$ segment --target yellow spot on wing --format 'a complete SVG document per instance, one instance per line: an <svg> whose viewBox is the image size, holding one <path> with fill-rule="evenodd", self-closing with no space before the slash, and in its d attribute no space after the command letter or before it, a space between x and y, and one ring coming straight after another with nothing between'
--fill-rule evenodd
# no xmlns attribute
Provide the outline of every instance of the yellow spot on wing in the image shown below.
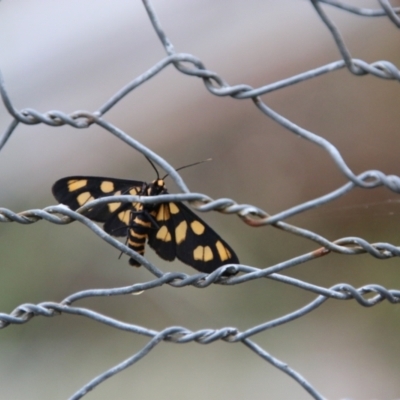
<svg viewBox="0 0 400 400"><path fill-rule="evenodd" d="M208 246L202 247L204 246L199 245L193 252L193 256L195 260L199 260L207 262L213 259L213 254L211 248Z"/></svg>
<svg viewBox="0 0 400 400"><path fill-rule="evenodd" d="M116 203L108 203L108 206L109 210L111 213L115 211L120 207L122 203L118 202L114 202ZM121 195L121 191L119 190L114 193L114 196L118 196ZM122 221L123 221L120 216L119 215L119 219Z"/></svg>
<svg viewBox="0 0 400 400"><path fill-rule="evenodd" d="M203 234L204 230L205 230L205 226L203 224L196 220L195 220L190 223L192 229L195 234L199 235Z"/></svg>
<svg viewBox="0 0 400 400"><path fill-rule="evenodd" d="M231 258L231 254L229 250L218 240L216 243L216 247L218 251L221 261L225 261Z"/></svg>
<svg viewBox="0 0 400 400"><path fill-rule="evenodd" d="M132 206L136 211L140 211L143 210L143 205L142 203L134 202L133 201Z"/></svg>
<svg viewBox="0 0 400 400"><path fill-rule="evenodd" d="M209 261L213 259L213 254L211 248L208 246L207 245L204 249L204 261Z"/></svg>
<svg viewBox="0 0 400 400"><path fill-rule="evenodd" d="M170 233L165 225L163 225L158 231L156 237L157 238L163 241L167 242L172 240L171 234Z"/></svg>
<svg viewBox="0 0 400 400"><path fill-rule="evenodd" d="M131 219L130 214L131 214L130 210L125 210L127 211L123 211L119 213L118 214L118 218L127 225L130 225L131 221Z"/></svg>
<svg viewBox="0 0 400 400"><path fill-rule="evenodd" d="M109 193L113 191L114 191L114 186L113 182L109 181L103 181L100 186L101 191L105 193Z"/></svg>
<svg viewBox="0 0 400 400"><path fill-rule="evenodd" d="M137 188L133 188L129 190L129 194L131 195L135 195L139 192L135 189Z"/></svg>
<svg viewBox="0 0 400 400"><path fill-rule="evenodd" d="M77 201L80 206L84 205L85 204L90 201L94 200L94 197L91 196L90 192L83 192L77 196Z"/></svg>
<svg viewBox="0 0 400 400"><path fill-rule="evenodd" d="M72 192L77 190L87 185L87 180L85 179L81 179L83 180L69 180L68 183L67 182L69 192Z"/></svg>
<svg viewBox="0 0 400 400"><path fill-rule="evenodd" d="M161 204L158 210L157 216L156 217L157 221L166 221L170 218L170 214L168 206L165 204Z"/></svg>
<svg viewBox="0 0 400 400"><path fill-rule="evenodd" d="M175 235L176 243L179 244L183 241L184 241L186 237L187 227L187 223L186 221L182 221L175 229ZM172 202L171 204L173 204Z"/></svg>
<svg viewBox="0 0 400 400"><path fill-rule="evenodd" d="M174 203L169 203L169 207L170 211L172 214L176 214L179 213L179 209L177 205Z"/></svg>
<svg viewBox="0 0 400 400"><path fill-rule="evenodd" d="M110 212L112 213L118 209L121 205L120 201L115 203L108 203L108 207Z"/></svg>

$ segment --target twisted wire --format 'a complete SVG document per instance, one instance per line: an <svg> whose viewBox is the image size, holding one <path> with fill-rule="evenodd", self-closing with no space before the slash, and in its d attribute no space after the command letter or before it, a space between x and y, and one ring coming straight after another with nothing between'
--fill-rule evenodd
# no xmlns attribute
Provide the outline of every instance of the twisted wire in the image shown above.
<svg viewBox="0 0 400 400"><path fill-rule="evenodd" d="M209 344L218 340L222 340L232 343L242 342L253 351L299 383L314 399L324 399L322 395L298 373L282 362L268 353L248 338L272 328L288 323L307 314L321 305L329 298L345 300L355 299L361 306L371 307L385 300L391 303L400 303L400 290L390 290L378 285L367 285L357 289L347 284L341 284L335 285L330 288L322 288L312 284L314 293L325 292L305 306L287 315L251 328L243 332L239 332L237 328L229 327L218 329L203 329L195 332L183 327L171 327L158 331L120 321L89 309L70 306L74 302L88 297L121 295L138 293L178 280L182 281L180 287L184 284L193 284L195 278L198 282L203 279L205 274L198 274L191 276L179 273L169 273L158 279L144 283L121 288L88 290L76 293L68 297L59 303L47 302L36 304L24 304L19 306L9 314L0 313L0 329L12 324L24 324L36 316L51 317L64 313L82 316L123 331L146 336L151 338L148 344L132 356L101 374L88 383L74 394L70 399L79 399L104 381L132 365L142 358L161 341L165 341L183 344L193 341L202 344ZM234 283L235 278L229 278L225 280L225 284ZM273 273L271 279L287 278ZM368 297L372 293L376 296ZM290 278L294 281L298 280Z"/></svg>
<svg viewBox="0 0 400 400"><path fill-rule="evenodd" d="M61 225L77 221L86 226L95 234L112 246L136 260L155 276L153 280L124 287L107 289L90 289L72 294L60 302L44 302L37 304L22 304L9 313L0 313L0 328L27 323L35 317L52 317L56 315L69 314L81 316L120 330L148 337L149 341L141 350L93 379L76 392L70 399L80 399L103 382L142 359L158 344L163 341L181 344L192 342L207 344L220 340L230 343L242 343L253 352L293 379L314 399L325 399L308 381L290 367L267 352L249 338L258 334L293 321L313 311L329 299L336 300L353 300L363 307L372 307L384 301L394 305L400 302L400 290L390 289L374 284L356 288L346 283L337 284L329 288L316 285L280 274L289 269L327 255L332 252L347 255L368 254L377 259L386 259L400 256L400 247L389 243L371 243L360 237L345 237L331 240L315 232L287 223L286 219L334 201L356 188L373 189L384 186L394 193L400 193L400 177L375 170L368 170L355 175L336 147L326 139L297 125L271 108L261 97L278 90L345 68L356 77L370 74L374 78L400 82L400 71L392 62L381 60L369 63L353 57L340 31L321 4L366 17L384 17L400 28L400 8L392 6L388 0L379 0L381 10L356 7L334 0L309 0L318 16L329 31L340 55L341 59L305 72L254 88L246 84L231 85L217 73L209 70L201 60L190 54L177 52L164 31L150 0L142 0L145 10L167 56L123 87L96 111L78 110L69 114L56 110L42 113L32 108L16 109L7 91L3 77L0 71L0 93L4 106L13 119L0 139L0 151L20 124L32 125L41 123L54 127L68 125L78 129L85 129L94 124L109 132L162 168L174 181L183 193L154 196L112 196L95 200L74 211L63 205L50 206L43 209L32 209L17 213L6 208L0 208L0 222L14 222L22 224L31 224L41 220ZM207 90L213 95L221 97L229 96L238 100L251 99L257 109L290 132L320 147L331 159L348 182L333 191L272 215L254 205L240 204L229 198L213 199L204 194L191 192L177 171L164 159L105 119L105 114L136 89L160 73L169 66L173 66L178 72L202 80ZM165 273L144 257L109 235L95 223L86 217L85 213L93 207L115 201L122 202L157 203L187 201L200 212L218 211L227 214L236 214L245 223L253 227L270 226L307 239L319 246L312 251L263 269L245 265L225 265L210 274ZM316 296L314 300L294 311L273 320L264 322L241 332L236 327L227 327L192 331L184 327L174 326L158 331L121 321L86 308L72 306L75 302L89 297L118 296L134 294L165 285L177 288L191 286L202 289L214 284L229 286L263 278L268 279L312 293ZM223 274L227 271L242 274L228 277Z"/></svg>

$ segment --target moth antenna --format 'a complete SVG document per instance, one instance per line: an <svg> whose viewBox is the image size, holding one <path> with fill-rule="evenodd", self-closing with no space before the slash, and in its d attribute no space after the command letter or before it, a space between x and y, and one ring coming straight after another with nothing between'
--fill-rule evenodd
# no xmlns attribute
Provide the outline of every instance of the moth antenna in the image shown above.
<svg viewBox="0 0 400 400"><path fill-rule="evenodd" d="M208 159L201 161L197 162L187 165L177 168L175 171L178 171L183 169L186 168L201 164L207 162L212 161L212 158L208 158ZM161 179L163 180L169 175L168 173Z"/></svg>
<svg viewBox="0 0 400 400"><path fill-rule="evenodd" d="M151 160L146 156L145 157L151 165L155 171L157 176L157 180L159 180L159 173L157 169Z"/></svg>

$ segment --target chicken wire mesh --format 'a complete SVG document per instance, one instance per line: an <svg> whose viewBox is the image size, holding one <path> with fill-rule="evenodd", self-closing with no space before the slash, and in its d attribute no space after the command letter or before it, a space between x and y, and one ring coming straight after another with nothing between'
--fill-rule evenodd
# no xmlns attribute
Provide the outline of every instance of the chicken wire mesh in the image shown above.
<svg viewBox="0 0 400 400"><path fill-rule="evenodd" d="M65 314L79 315L113 328L149 338L148 342L142 349L111 368L99 374L69 398L80 399L101 384L142 359L161 342L184 344L191 342L210 345L217 341L242 344L282 373L286 374L308 393L309 398L322 399L326 396L299 372L276 357L255 342L256 335L289 323L307 315L328 300L351 300L364 307L371 307L385 301L392 304L399 303L400 290L387 288L377 284L364 285L358 288L346 283L325 287L281 274L300 265L334 253L349 256L369 255L378 261L400 256L400 248L394 244L383 242L372 243L361 237L352 236L331 240L316 232L285 222L289 218L337 200L357 188L372 189L384 187L395 193L400 192L400 178L395 175L388 175L378 170L369 170L355 174L339 151L329 140L296 124L267 105L260 96L345 68L355 78L366 75L389 81L400 82L400 72L393 63L386 61L369 62L353 58L340 32L321 4L325 3L342 11L365 17L386 17L395 27L400 28L400 7L394 7L387 1L379 0L380 9L361 8L334 1L310 1L316 13L329 31L342 59L255 89L248 84L230 85L218 74L207 69L204 62L191 54L176 52L173 45L161 27L157 14L150 1L143 0L143 4L153 28L168 55L125 86L94 112L76 111L68 114L61 111L39 112L32 108L16 109L2 79L0 89L4 106L13 119L0 141L0 149L4 149L10 138L21 124L31 125L44 124L53 127L67 125L81 130L96 125L150 159L167 173L180 189L181 193L151 197L129 196L107 197L90 202L76 212L62 205L57 205L18 212L5 208L0 208L0 221L27 225L42 220L63 226L77 220L110 245L140 262L155 277L143 283L108 289L90 289L71 294L61 301L19 305L10 313L0 313L0 327L5 328L15 324L24 324L39 316L52 317ZM179 72L193 78L200 78L211 95L239 100L251 99L258 110L288 131L323 149L348 182L328 193L271 215L255 205L241 204L229 198L213 199L205 194L191 192L180 175L165 159L106 119L105 114L118 106L125 97L140 86L146 87L146 83L172 65ZM305 239L313 245L313 250L265 268L258 268L242 264L224 266L210 274L187 274L179 272L164 272L154 264L109 235L100 227L84 216L88 209L96 205L114 201L152 203L189 201L197 210L204 212L217 211L227 214L235 214L250 227L270 226ZM158 330L122 321L90 308L75 306L76 302L84 299L134 294L167 285L177 288L192 286L205 289L213 284L232 286L266 278L314 294L315 299L294 311L244 330L233 327L192 330L177 325ZM229 278L222 275L227 268L241 273Z"/></svg>

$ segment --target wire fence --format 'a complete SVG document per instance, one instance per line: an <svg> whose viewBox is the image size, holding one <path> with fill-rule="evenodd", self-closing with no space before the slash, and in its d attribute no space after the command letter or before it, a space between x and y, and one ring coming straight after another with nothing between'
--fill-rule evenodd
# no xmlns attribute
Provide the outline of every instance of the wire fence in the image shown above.
<svg viewBox="0 0 400 400"><path fill-rule="evenodd" d="M356 288L348 284L338 284L331 287L322 287L280 274L288 269L332 253L347 255L358 255L366 253L377 259L386 259L400 256L400 247L389 243L370 243L361 237L345 237L332 241L316 233L285 222L288 218L310 209L336 200L356 188L372 189L384 186L395 193L400 193L400 178L377 170L369 170L357 175L349 167L336 147L326 139L297 125L269 107L259 96L344 68L357 77L369 74L376 78L400 82L400 70L387 60L370 63L352 57L338 29L321 7L322 3L364 17L385 17L400 29L400 7L392 7L389 1L379 0L380 9L359 8L332 0L310 0L317 14L330 32L342 58L334 62L271 84L256 88L243 84L231 86L218 74L207 69L201 60L190 54L177 53L161 26L156 13L149 0L142 0L150 21L168 55L124 87L95 112L77 111L71 114L55 111L40 113L33 109L16 110L13 105L1 77L0 90L4 105L13 120L0 139L1 150L20 124L32 125L41 123L51 126L69 125L75 128L87 128L94 123L150 159L168 173L183 193L145 197L121 195L106 197L92 201L75 212L63 205L58 205L16 213L8 209L0 208L0 221L32 224L42 219L55 224L68 224L74 221L82 223L107 243L133 258L154 275L154 279L126 287L86 290L72 294L60 302L45 302L38 304L22 304L10 313L0 313L0 327L5 328L12 324L23 324L38 316L52 317L61 314L80 315L113 328L148 337L150 341L140 351L96 377L69 398L79 399L108 379L142 359L160 342L167 341L182 344L194 341L203 344L209 344L221 340L231 343L242 343L257 355L291 378L315 399L326 398L300 374L256 344L252 339L259 333L293 321L313 311L328 299L343 300L354 300L363 307L371 307L385 300L393 304L400 302L400 290L390 290L379 285L368 285ZM202 80L207 90L213 95L222 97L229 96L235 99L250 99L260 111L289 131L324 149L348 182L344 185L329 193L273 215L252 205L240 204L231 199L213 199L204 194L190 192L181 177L167 161L105 119L104 115L128 94L170 66L175 67L179 72ZM155 265L119 241L109 235L95 223L84 216L88 209L98 205L116 201L124 203L139 202L146 204L152 203L188 201L200 211L216 210L223 213L239 215L243 222L251 226L270 225L291 234L300 236L318 245L315 250L264 269L243 265L226 265L209 274L164 273ZM203 288L215 283L226 286L235 285L262 278L268 278L315 294L316 298L305 306L293 312L243 331L234 328L191 330L184 327L173 326L160 331L120 321L92 310L74 305L78 300L93 297L123 295L137 293L165 285L177 287L192 286ZM228 269L242 274L228 277L222 275Z"/></svg>

